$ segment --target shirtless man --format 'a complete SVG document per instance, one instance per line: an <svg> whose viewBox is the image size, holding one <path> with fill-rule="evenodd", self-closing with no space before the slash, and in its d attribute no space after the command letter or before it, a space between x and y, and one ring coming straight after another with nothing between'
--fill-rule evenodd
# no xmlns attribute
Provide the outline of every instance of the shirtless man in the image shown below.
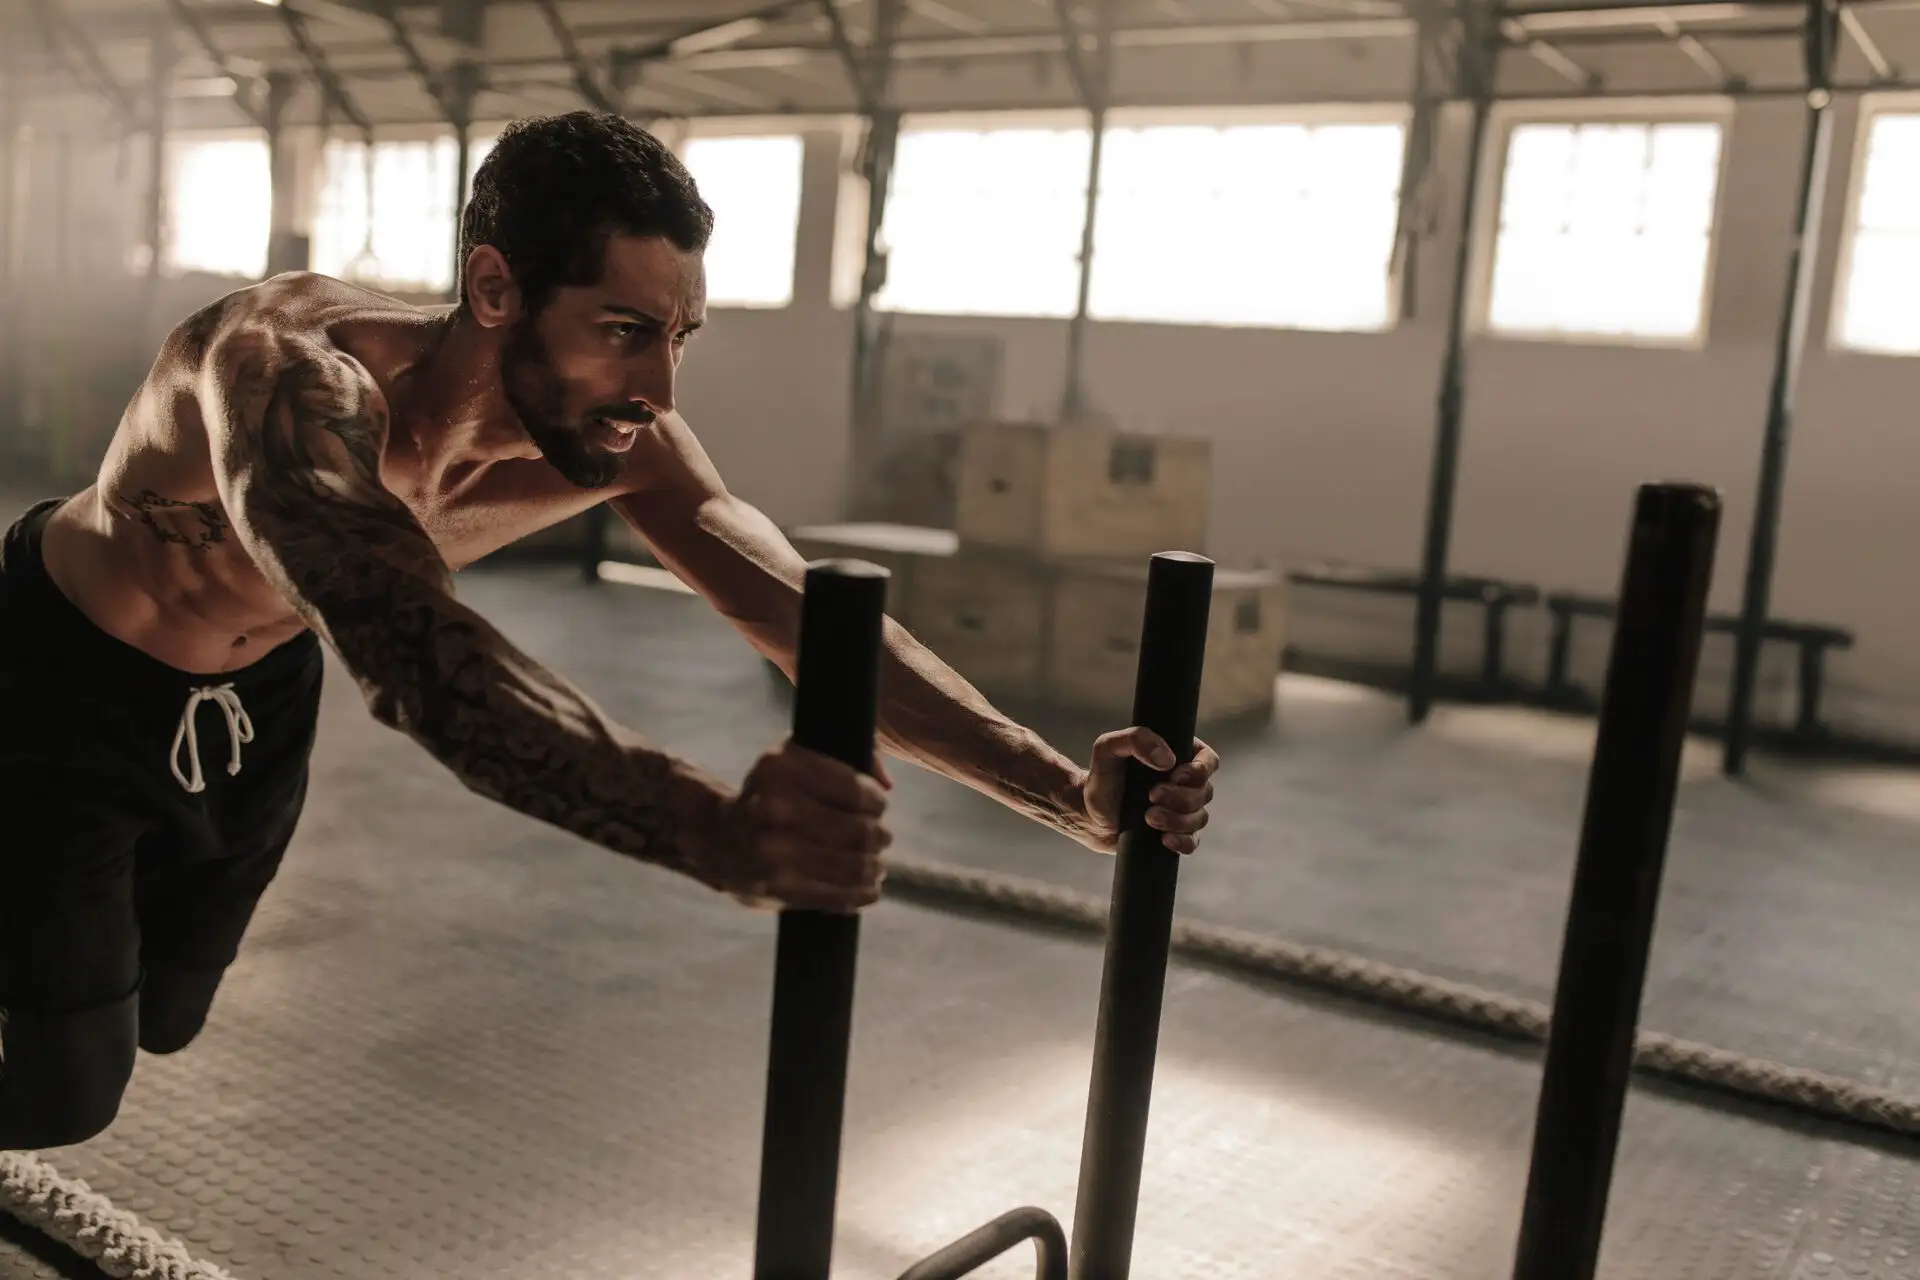
<svg viewBox="0 0 1920 1280"><path fill-rule="evenodd" d="M805 564L766 517L729 493L674 406L675 370L704 310L703 251L713 218L683 166L651 136L615 116L579 113L509 127L479 171L463 218L461 302L450 314L423 311L324 277L288 274L233 294L189 318L169 336L88 490L32 509L0 546L0 1001L0 1150L82 1142L110 1125L140 1049L170 1054L194 1039L303 808L326 643L356 680L375 719L412 737L476 793L628 856L679 872L750 905L857 911L879 897L886 782L784 744L732 788L615 724L569 683L528 658L454 596L453 571L538 529L608 502L673 570L791 677ZM879 734L886 750L976 787L1095 850L1112 851L1126 758L1171 770L1166 744L1139 728L1101 736L1084 769L999 712L896 625L887 626ZM1219 759L1206 747L1158 786L1149 820L1178 853L1195 849Z"/></svg>

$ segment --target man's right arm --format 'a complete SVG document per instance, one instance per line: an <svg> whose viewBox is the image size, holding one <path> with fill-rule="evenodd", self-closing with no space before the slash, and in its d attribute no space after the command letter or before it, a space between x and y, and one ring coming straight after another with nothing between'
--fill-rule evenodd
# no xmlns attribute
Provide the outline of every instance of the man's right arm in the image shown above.
<svg viewBox="0 0 1920 1280"><path fill-rule="evenodd" d="M624 854L686 873L711 887L749 898L760 896L750 843L727 837L730 789L612 722L583 693L521 652L454 595L451 571L409 509L382 485L379 472L388 426L384 396L359 362L325 345L240 329L211 350L199 389L222 499L240 539L258 566L352 671L375 718L411 736L478 794Z"/></svg>

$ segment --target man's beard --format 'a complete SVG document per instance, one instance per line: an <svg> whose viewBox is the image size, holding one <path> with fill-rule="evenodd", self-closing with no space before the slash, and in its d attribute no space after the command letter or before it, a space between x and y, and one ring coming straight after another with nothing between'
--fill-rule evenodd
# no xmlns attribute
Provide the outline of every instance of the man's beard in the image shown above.
<svg viewBox="0 0 1920 1280"><path fill-rule="evenodd" d="M575 424L565 421L565 393L531 315L517 321L502 351L502 379L505 398L548 463L575 487L588 490L605 487L618 478L624 466L621 455L594 447L590 440L590 424L599 413ZM622 408L605 415L635 421L637 416L632 408Z"/></svg>

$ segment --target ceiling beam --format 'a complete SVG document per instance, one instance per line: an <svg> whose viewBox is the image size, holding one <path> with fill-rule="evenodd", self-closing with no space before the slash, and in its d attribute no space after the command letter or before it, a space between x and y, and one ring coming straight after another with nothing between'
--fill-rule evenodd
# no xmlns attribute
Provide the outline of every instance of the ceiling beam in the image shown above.
<svg viewBox="0 0 1920 1280"><path fill-rule="evenodd" d="M1669 40L1692 62L1711 78L1719 88L1738 84L1739 77L1732 75L1723 63L1694 36L1686 32L1670 13L1656 17L1656 29Z"/></svg>
<svg viewBox="0 0 1920 1280"><path fill-rule="evenodd" d="M1412 19L1356 19L1233 25L1120 29L1112 36L1115 48L1153 49L1182 46L1202 47L1275 42L1410 38L1414 32ZM635 64L661 62L681 71L713 74L744 70L797 70L827 60L846 62L836 43L785 44L716 49L674 56L668 39L657 39L647 45L618 47L613 52L616 70L624 60ZM967 59L1020 59L1063 55L1066 43L1058 33L1037 32L1018 35L975 37L930 37L895 41L893 57L900 61L946 62ZM404 70L377 56L388 52L386 44L335 46L334 55L344 72L358 78L388 78ZM485 67L503 70L560 65L558 58L510 56L482 60ZM631 29L625 26L597 31L577 24L572 30L581 38ZM809 7L821 0L800 0Z"/></svg>
<svg viewBox="0 0 1920 1280"><path fill-rule="evenodd" d="M371 140L373 124L349 94L308 30L305 17L290 4L284 2L275 9L307 67L320 87L323 97L328 105L355 126L365 139Z"/></svg>
<svg viewBox="0 0 1920 1280"><path fill-rule="evenodd" d="M680 90L748 108L770 110L779 104L764 94L699 73L708 69L697 64L703 54L721 50L760 33L768 25L811 7L813 0L780 0L747 13L681 26L640 45L615 48L612 52L614 80L626 92L632 92L647 73L680 83ZM662 103L661 112L681 115L680 105ZM595 35L613 34L603 27ZM585 35L585 28L575 28L576 32Z"/></svg>
<svg viewBox="0 0 1920 1280"><path fill-rule="evenodd" d="M353 30L391 37L394 20L405 7L416 7L402 4L400 0L367 0L367 4L354 0L264 0L254 8L293 3L306 18ZM439 57L454 59L471 57L473 50L462 41L450 39L433 32L414 31L408 36L416 47Z"/></svg>
<svg viewBox="0 0 1920 1280"><path fill-rule="evenodd" d="M1642 30L1620 28L1578 32L1569 31L1555 36L1553 41L1564 49L1641 48L1671 42L1671 38L1656 27ZM1775 25L1719 28L1698 33L1700 39L1710 39L1719 45L1784 41L1795 42L1804 38L1804 23L1780 23Z"/></svg>
<svg viewBox="0 0 1920 1280"><path fill-rule="evenodd" d="M234 104L254 125L265 128L266 116L254 101L253 88L265 69L250 59L231 58L219 47L210 30L186 0L165 0L177 22L188 31L218 73L233 81L237 91L231 96Z"/></svg>
<svg viewBox="0 0 1920 1280"><path fill-rule="evenodd" d="M1685 25L1734 23L1762 18L1778 18L1783 11L1803 11L1806 5L1799 0L1749 0L1739 3L1717 3L1712 0L1682 0L1678 3L1612 4L1597 8L1555 7L1503 9L1500 17L1521 22L1530 33L1584 30L1613 27L1658 27L1663 21L1684 19Z"/></svg>
<svg viewBox="0 0 1920 1280"><path fill-rule="evenodd" d="M397 5L388 3L383 15L393 46L399 50L410 72L447 122L457 124L459 115L454 98L441 75L428 63L405 23Z"/></svg>
<svg viewBox="0 0 1920 1280"><path fill-rule="evenodd" d="M1599 86L1603 79L1599 73L1585 67L1556 45L1528 33L1524 26L1516 20L1508 19L1501 22L1501 32L1511 46L1521 49L1573 84L1589 87Z"/></svg>
<svg viewBox="0 0 1920 1280"><path fill-rule="evenodd" d="M638 64L637 68L642 78L664 79L670 84L677 82L681 92L695 94L752 110L770 110L778 105L776 100L763 93L684 67L672 60L662 59Z"/></svg>
<svg viewBox="0 0 1920 1280"><path fill-rule="evenodd" d="M905 0L905 8L923 18L967 35L984 35L991 31L991 24L974 15L963 12L939 0Z"/></svg>
<svg viewBox="0 0 1920 1280"><path fill-rule="evenodd" d="M846 24L837 0L819 0L819 5L828 28L833 51L838 55L863 115L872 116L878 109L876 93L869 81L869 73L860 48Z"/></svg>
<svg viewBox="0 0 1920 1280"><path fill-rule="evenodd" d="M1898 79L1898 71L1882 51L1866 27L1856 7L1843 7L1840 13L1840 24L1847 35L1858 47L1877 77L1883 80Z"/></svg>
<svg viewBox="0 0 1920 1280"><path fill-rule="evenodd" d="M1113 108L1146 111L1191 107L1312 108L1343 105L1377 106L1384 100L1379 93L1350 94L1322 93L1296 96L1255 89L1232 96L1221 94L1204 103L1167 95L1132 96L1114 101ZM997 99L993 104L944 104L922 107L904 106L911 114L937 117L948 112L974 119L987 111L1023 112L1071 110L1077 105L1071 95ZM1494 95L1495 102L1603 102L1620 94L1571 88L1564 90L1525 90ZM809 118L845 115L846 106L808 104L784 106L771 110L718 110L704 114L716 119L759 116ZM1797 78L1777 83L1750 84L1727 95L1739 100L1803 100L1807 91L1803 80ZM1832 90L1837 95L1861 95L1892 90L1920 90L1919 77L1891 82L1872 80L1837 83ZM1624 96L1652 101L1669 99L1698 100L1700 88L1662 86L1624 91ZM1443 91L1436 96L1440 102L1464 102L1457 94ZM505 80L498 82L502 91L517 90L524 82Z"/></svg>
<svg viewBox="0 0 1920 1280"><path fill-rule="evenodd" d="M618 114L619 108L612 98L601 86L561 14L554 0L535 0L553 38L558 46L572 73L575 90L584 101L599 111Z"/></svg>
<svg viewBox="0 0 1920 1280"><path fill-rule="evenodd" d="M141 116L132 93L117 80L88 34L56 0L31 0L33 12L50 54L67 67L74 80L101 96L126 127L133 128ZM87 71L85 76L66 62L65 49L69 45ZM153 37L150 29L147 40L150 44Z"/></svg>
<svg viewBox="0 0 1920 1280"><path fill-rule="evenodd" d="M1061 48L1070 76L1073 80L1082 102L1091 106L1096 99L1096 78L1094 70L1090 65L1085 38L1073 10L1072 0L1054 0L1053 9L1060 36ZM1110 42L1095 55L1104 57L1111 47Z"/></svg>

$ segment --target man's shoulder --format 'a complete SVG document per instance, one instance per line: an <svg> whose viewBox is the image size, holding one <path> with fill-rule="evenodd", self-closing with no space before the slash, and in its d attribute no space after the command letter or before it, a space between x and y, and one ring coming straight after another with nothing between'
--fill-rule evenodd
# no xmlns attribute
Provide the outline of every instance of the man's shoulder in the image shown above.
<svg viewBox="0 0 1920 1280"><path fill-rule="evenodd" d="M271 350L287 358L348 352L347 345L338 336L343 329L388 323L417 327L427 313L409 304L318 273L290 271L231 292L189 315L174 328L167 341L168 353L192 367L200 367L220 349L245 356Z"/></svg>

